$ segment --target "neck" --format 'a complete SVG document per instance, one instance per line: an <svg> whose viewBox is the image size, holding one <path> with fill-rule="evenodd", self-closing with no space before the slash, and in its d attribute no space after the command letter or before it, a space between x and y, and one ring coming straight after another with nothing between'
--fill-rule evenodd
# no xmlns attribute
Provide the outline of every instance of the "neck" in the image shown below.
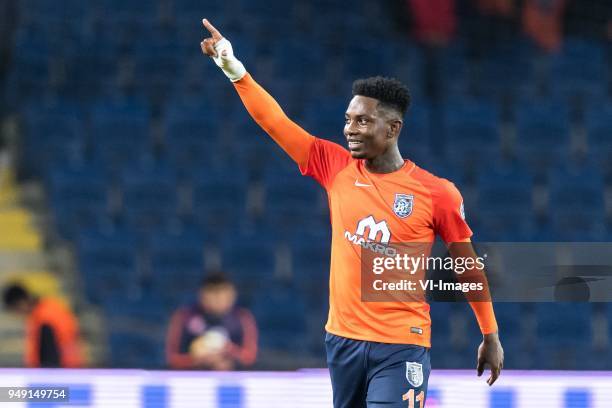
<svg viewBox="0 0 612 408"><path fill-rule="evenodd" d="M390 173L399 170L404 164L404 160L401 155L397 146L394 146L386 151L386 152L374 158L365 160L365 166L367 170L373 173Z"/></svg>

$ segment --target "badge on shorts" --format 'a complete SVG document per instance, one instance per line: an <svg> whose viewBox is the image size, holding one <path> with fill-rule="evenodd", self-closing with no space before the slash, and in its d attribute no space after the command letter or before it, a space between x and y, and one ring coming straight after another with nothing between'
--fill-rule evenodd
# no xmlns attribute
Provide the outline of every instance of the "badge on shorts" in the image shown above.
<svg viewBox="0 0 612 408"><path fill-rule="evenodd" d="M413 206L414 197L412 194L408 195L409 194L401 194L397 193L395 196L395 200L393 206L393 210L396 215L401 218L405 218L412 214Z"/></svg>
<svg viewBox="0 0 612 408"><path fill-rule="evenodd" d="M406 377L409 383L414 387L420 387L423 383L423 375L422 364L414 362L406 362Z"/></svg>

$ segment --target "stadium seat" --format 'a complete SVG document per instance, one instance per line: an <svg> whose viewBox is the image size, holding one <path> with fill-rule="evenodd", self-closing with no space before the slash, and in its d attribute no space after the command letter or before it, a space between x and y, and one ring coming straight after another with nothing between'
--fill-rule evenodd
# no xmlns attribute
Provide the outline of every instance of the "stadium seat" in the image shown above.
<svg viewBox="0 0 612 408"><path fill-rule="evenodd" d="M27 21L43 21L49 24L67 24L84 19L88 14L88 9L83 2L76 0L68 0L64 3L62 3L62 7L57 7L57 3L50 0L25 0L19 2L20 14Z"/></svg>
<svg viewBox="0 0 612 408"><path fill-rule="evenodd" d="M247 231L243 230L238 233L228 234L219 241L220 248L222 251L223 265L240 268L244 267L242 271L236 271L237 274L245 274L260 273L254 269L264 270L266 275L273 276L276 265L276 251L279 243L276 239L275 232L263 231ZM249 269L245 267L250 265Z"/></svg>
<svg viewBox="0 0 612 408"><path fill-rule="evenodd" d="M108 233L96 230L85 230L79 236L78 245L79 268L82 274L85 285L85 293L92 302L98 303L108 295L117 294L126 297L139 291L141 279L138 269L137 260L137 242L135 237L124 231L115 231Z"/></svg>
<svg viewBox="0 0 612 408"><path fill-rule="evenodd" d="M587 241L603 239L605 231L605 215L602 177L598 169L591 165L573 165L568 161L565 166L555 169L551 177L551 181L549 197L550 219L553 231L561 240L583 240Z"/></svg>
<svg viewBox="0 0 612 408"><path fill-rule="evenodd" d="M488 57L478 62L477 68L475 73L476 77L475 85L477 94L482 95L502 97L511 97L516 96L521 88L525 86L534 77L532 61L519 50L514 53L510 52L508 55L491 58Z"/></svg>
<svg viewBox="0 0 612 408"><path fill-rule="evenodd" d="M179 233L171 233L167 231L157 231L151 237L148 250L148 261L150 265L150 270L147 281L148 291L153 297L176 302L184 298L189 293L193 294L195 288L200 282L204 274L204 236L195 231Z"/></svg>
<svg viewBox="0 0 612 408"><path fill-rule="evenodd" d="M137 227L148 228L163 225L165 221L178 215L178 204L177 179L173 169L160 166L146 168L126 169L121 178L121 185L123 200L123 215L128 224Z"/></svg>
<svg viewBox="0 0 612 408"><path fill-rule="evenodd" d="M31 97L39 98L41 95L45 94L49 86L50 74L50 58L52 54L52 50L46 37L44 31L24 30L16 32L15 51L12 57L12 68L7 83L11 88L11 96L15 98L15 102L26 101Z"/></svg>
<svg viewBox="0 0 612 408"><path fill-rule="evenodd" d="M298 227L305 219L314 221L323 214L321 207L324 207L323 189L313 180L308 177L302 177L296 169L292 174L280 173L270 168L264 179L266 194L266 222L270 221L281 231L290 230Z"/></svg>
<svg viewBox="0 0 612 408"><path fill-rule="evenodd" d="M318 137L331 140L344 146L345 145L344 128L344 121L345 113L350 101L348 97L332 97L322 98L319 96L316 101L310 102L305 108L303 114L303 123L300 124L310 133Z"/></svg>
<svg viewBox="0 0 612 408"><path fill-rule="evenodd" d="M196 166L198 162L208 162L215 159L210 157L210 151L217 148L216 140L217 136L216 122L214 116L208 111L212 108L198 104L202 109L192 108L188 111L178 112L176 111L180 105L173 106L169 111L166 117L164 126L165 130L165 149L169 157L181 168L192 168Z"/></svg>
<svg viewBox="0 0 612 408"><path fill-rule="evenodd" d="M497 163L483 169L478 181L479 189L477 211L469 216L474 219L475 225L479 228L478 240L503 241L512 241L515 237L519 240L525 240L533 233L534 223L533 200L532 196L533 183L531 175L518 163L509 163L503 164Z"/></svg>
<svg viewBox="0 0 612 408"><path fill-rule="evenodd" d="M598 160L606 178L612 181L612 139L610 136L610 130L612 127L612 103L603 101L599 101L595 104L586 112L585 119L585 126L587 134L589 150Z"/></svg>
<svg viewBox="0 0 612 408"><path fill-rule="evenodd" d="M209 232L216 236L221 236L226 229L246 222L246 204L248 195L247 184L244 175L239 173L229 174L202 171L194 174L192 197L192 217Z"/></svg>
<svg viewBox="0 0 612 408"><path fill-rule="evenodd" d="M92 42L84 42L76 44L74 52L65 56L63 60L66 71L64 81L60 86L59 92L63 95L86 101L90 101L102 95L115 97L118 92L121 56L118 45L103 36L95 38Z"/></svg>
<svg viewBox="0 0 612 408"><path fill-rule="evenodd" d="M98 8L98 12L102 14L104 18L113 19L130 23L140 20L145 19L148 21L153 21L158 18L160 5L163 3L158 0L145 0L136 5L128 2L124 2L120 0L103 0L97 3Z"/></svg>
<svg viewBox="0 0 612 408"><path fill-rule="evenodd" d="M284 77L289 79L304 80L308 78L312 79L316 78L316 74L321 71L321 67L324 66L324 57L319 47L313 47L303 42L295 41L291 42L287 41L281 43L272 50L272 58L276 65L276 72ZM305 70L302 68L305 66L311 67L311 69Z"/></svg>
<svg viewBox="0 0 612 408"><path fill-rule="evenodd" d="M114 169L119 169L128 162L134 163L134 159L151 154L152 141L149 131L150 114L146 103L140 99L129 99L121 101L103 101L94 106L91 116L91 138L94 148L94 152Z"/></svg>
<svg viewBox="0 0 612 408"><path fill-rule="evenodd" d="M550 102L543 101L539 102L520 103L516 118L516 130L518 143L516 147L518 157L524 160L539 177L543 176L558 159L569 151L569 115L567 106Z"/></svg>
<svg viewBox="0 0 612 408"><path fill-rule="evenodd" d="M444 108L444 117L445 137L446 157L458 167L467 169L468 176L477 171L488 158L498 156L500 149L499 131L500 123L498 108L492 101L462 98L449 101Z"/></svg>
<svg viewBox="0 0 612 408"><path fill-rule="evenodd" d="M252 310L258 323L261 338L260 343L262 348L285 351L303 349L307 344L307 340L304 335L306 328L305 318L307 314L304 302L298 290L289 286L272 285L266 288L266 296L253 305Z"/></svg>
<svg viewBox="0 0 612 408"><path fill-rule="evenodd" d="M26 175L39 177L47 175L49 169L56 165L65 165L66 163L79 161L83 158L86 141L81 111L69 103L62 100L53 105L48 106L43 104L35 105L23 112L22 121L25 133L22 143L21 160L21 165Z"/></svg>
<svg viewBox="0 0 612 408"><path fill-rule="evenodd" d="M603 211L603 179L599 169L592 164L582 164L566 161L564 164L554 169L550 177L550 207L562 208L573 209L571 208L598 211Z"/></svg>
<svg viewBox="0 0 612 408"><path fill-rule="evenodd" d="M535 306L537 321L538 354L543 357L541 364L549 369L565 369L577 366L591 347L591 337L592 333L591 322L591 304L587 303L537 303Z"/></svg>
<svg viewBox="0 0 612 408"><path fill-rule="evenodd" d="M173 85L174 78L180 67L186 53L185 46L176 38L174 30L161 30L153 29L146 32L146 40L136 44L131 55L134 61L134 69L133 76L134 84L140 93L148 96L150 100L159 103L163 103L167 97L166 96Z"/></svg>
<svg viewBox="0 0 612 408"><path fill-rule="evenodd" d="M110 359L108 362L112 367L125 368L158 369L165 366L163 350L164 350L163 333L159 330L156 334L149 331L142 333L132 330L124 330L118 331L112 331L109 338L110 352Z"/></svg>
<svg viewBox="0 0 612 408"><path fill-rule="evenodd" d="M219 142L219 146L224 148L227 151L229 160L235 160L241 163L243 168L252 169L260 169L265 168L270 158L279 156L284 154L282 150L274 142L248 115L242 111L238 113L238 118L233 125L233 132L223 136Z"/></svg>
<svg viewBox="0 0 612 408"><path fill-rule="evenodd" d="M302 288L307 293L310 298L319 300L322 293L326 293L329 281L330 257L330 252L329 237L323 236L317 240L313 237L309 239L301 234L294 239L292 247L292 269L294 281L297 287Z"/></svg>
<svg viewBox="0 0 612 408"><path fill-rule="evenodd" d="M77 231L84 227L94 226L99 217L103 217L109 211L108 192L108 186L104 177L97 169L87 166L77 166L65 168L57 168L50 177L49 186L49 192L52 206L55 212L56 224L61 235L65 238L74 238Z"/></svg>
<svg viewBox="0 0 612 408"><path fill-rule="evenodd" d="M557 93L562 92L568 95L572 95L586 93L586 96L591 96L589 90L598 88L604 82L605 76L605 50L604 45L594 41L589 41L576 38L568 38L564 40L562 50L557 54L552 56L551 67L550 88Z"/></svg>
<svg viewBox="0 0 612 408"><path fill-rule="evenodd" d="M464 302L436 301L430 302L430 313L432 321L432 348L448 350L444 355L436 356L432 353L432 363L439 367L450 368L456 368L470 366L474 365L474 356L471 349L477 345L481 338L480 332L468 304Z"/></svg>
<svg viewBox="0 0 612 408"><path fill-rule="evenodd" d="M431 142L430 134L431 111L429 105L422 102L410 107L405 118L403 128L398 141L398 145L402 154L419 165L429 160L432 154L437 155L443 154L443 152L433 150L441 147Z"/></svg>
<svg viewBox="0 0 612 408"><path fill-rule="evenodd" d="M223 239L221 243L222 263L223 269L233 276L239 288L245 292L245 296L249 297L255 293L260 293L267 288L268 285L274 282L276 274L277 251L276 242L264 238L265 234L253 234L252 236L248 235L230 235Z"/></svg>
<svg viewBox="0 0 612 408"><path fill-rule="evenodd" d="M112 321L122 320L139 324L156 324L167 321L173 309L166 302L165 304L162 298L147 296L132 296L127 298L123 295L119 295L111 294L102 300L102 307L108 319Z"/></svg>

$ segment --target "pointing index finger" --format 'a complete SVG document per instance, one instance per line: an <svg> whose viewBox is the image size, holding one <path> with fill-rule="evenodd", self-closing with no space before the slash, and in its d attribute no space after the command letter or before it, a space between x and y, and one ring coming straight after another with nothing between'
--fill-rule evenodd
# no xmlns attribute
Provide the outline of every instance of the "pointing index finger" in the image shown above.
<svg viewBox="0 0 612 408"><path fill-rule="evenodd" d="M221 40L223 37L219 32L207 19L203 19L203 24L205 28L209 31L212 37L215 42Z"/></svg>

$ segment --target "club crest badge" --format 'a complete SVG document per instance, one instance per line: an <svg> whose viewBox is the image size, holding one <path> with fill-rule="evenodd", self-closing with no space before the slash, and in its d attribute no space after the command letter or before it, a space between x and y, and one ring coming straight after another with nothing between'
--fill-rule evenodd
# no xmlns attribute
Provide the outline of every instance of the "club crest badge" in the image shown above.
<svg viewBox="0 0 612 408"><path fill-rule="evenodd" d="M395 200L393 206L393 210L396 215L401 218L405 218L411 215L413 208L414 195L400 194L395 194Z"/></svg>
<svg viewBox="0 0 612 408"><path fill-rule="evenodd" d="M423 375L422 364L414 362L406 362L406 377L409 383L414 387L420 387L423 383Z"/></svg>

